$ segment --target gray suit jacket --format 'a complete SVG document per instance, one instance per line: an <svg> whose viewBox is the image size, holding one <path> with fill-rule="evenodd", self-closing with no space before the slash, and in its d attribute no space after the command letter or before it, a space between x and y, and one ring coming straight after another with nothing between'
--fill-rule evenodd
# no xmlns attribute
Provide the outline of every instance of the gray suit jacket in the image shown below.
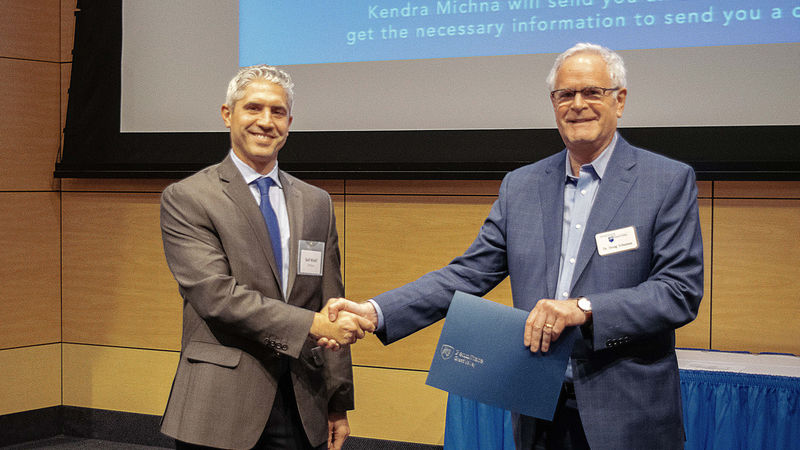
<svg viewBox="0 0 800 450"><path fill-rule="evenodd" d="M337 233L332 203L328 194L283 172L279 174L284 190L291 231L289 265L288 300L284 299L266 225L255 199L230 157L166 188L161 197L161 225L165 256L184 300L181 356L160 430L165 434L190 443L223 448L250 448L258 441L268 419L281 375L290 370L302 423L312 445L319 445L327 440L327 415L329 411L345 411L353 408L352 370L349 350L336 352L312 350L317 344L308 336L314 313L322 308L327 298L343 296ZM325 242L323 276L297 275L298 240Z"/></svg>
<svg viewBox="0 0 800 450"><path fill-rule="evenodd" d="M573 350L573 373L579 409L588 442L593 449L682 448L684 439L677 360L674 349L674 330L695 318L703 292L703 258L694 173L689 166L631 146L620 137L602 180L579 251L570 292L573 297L586 296L593 302L593 324L583 327ZM540 298L555 298L561 247L566 150L508 174L501 185L499 196L472 246L447 266L405 286L375 297L385 317L385 330L377 335L388 344L444 317L455 289L481 296L510 275L514 306L529 311ZM639 242L638 249L604 256L598 254L595 234L634 225ZM532 421L517 417L518 445L528 445L534 430Z"/></svg>

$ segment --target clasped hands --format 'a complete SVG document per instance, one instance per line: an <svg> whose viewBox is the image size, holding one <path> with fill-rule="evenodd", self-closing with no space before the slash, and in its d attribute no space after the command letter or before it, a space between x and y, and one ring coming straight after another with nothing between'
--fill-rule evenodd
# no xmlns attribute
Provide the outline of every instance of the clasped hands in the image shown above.
<svg viewBox="0 0 800 450"><path fill-rule="evenodd" d="M377 325L377 314L370 303L356 303L343 298L331 298L321 312L315 314L311 328L310 335L317 340L319 346L334 350L338 350L341 346L351 344L364 337L367 332L373 333Z"/></svg>

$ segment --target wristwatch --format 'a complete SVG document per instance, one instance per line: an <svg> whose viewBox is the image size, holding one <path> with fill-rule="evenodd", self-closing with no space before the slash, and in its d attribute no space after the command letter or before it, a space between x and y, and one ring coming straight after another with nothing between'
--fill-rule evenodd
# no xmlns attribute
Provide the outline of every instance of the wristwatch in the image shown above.
<svg viewBox="0 0 800 450"><path fill-rule="evenodd" d="M579 297L577 300L577 306L587 315L591 315L592 313L592 309L590 300L585 297Z"/></svg>

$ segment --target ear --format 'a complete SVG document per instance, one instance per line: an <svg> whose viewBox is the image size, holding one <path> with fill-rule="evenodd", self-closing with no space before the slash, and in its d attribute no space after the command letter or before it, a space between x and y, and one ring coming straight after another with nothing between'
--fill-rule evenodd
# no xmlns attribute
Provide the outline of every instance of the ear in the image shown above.
<svg viewBox="0 0 800 450"><path fill-rule="evenodd" d="M625 105L625 102L627 94L627 89L623 88L617 92L617 101L616 116L620 119L622 117Z"/></svg>
<svg viewBox="0 0 800 450"><path fill-rule="evenodd" d="M225 104L224 103L221 107L221 115L227 129L231 127L231 116L232 112L230 108Z"/></svg>

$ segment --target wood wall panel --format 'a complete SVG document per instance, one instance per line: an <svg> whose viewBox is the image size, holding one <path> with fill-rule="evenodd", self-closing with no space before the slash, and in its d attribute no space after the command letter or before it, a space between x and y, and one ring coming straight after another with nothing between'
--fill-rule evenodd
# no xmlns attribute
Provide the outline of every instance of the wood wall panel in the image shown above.
<svg viewBox="0 0 800 450"><path fill-rule="evenodd" d="M163 414L179 358L179 352L133 349L85 345L63 344L63 405L156 415Z"/></svg>
<svg viewBox="0 0 800 450"><path fill-rule="evenodd" d="M708 198L712 197L713 189L713 182L709 181L699 181L695 184L697 184L698 194L698 198Z"/></svg>
<svg viewBox="0 0 800 450"><path fill-rule="evenodd" d="M714 349L757 352L782 352L800 354L800 329L793 324L800 315L800 238L800 200L717 199L714 204L714 233L713 278L712 345Z"/></svg>
<svg viewBox="0 0 800 450"><path fill-rule="evenodd" d="M330 194L345 194L345 181L340 179L338 180L322 180L314 179L312 180L302 180L308 183L327 191Z"/></svg>
<svg viewBox="0 0 800 450"><path fill-rule="evenodd" d="M64 193L62 198L63 214L63 342L84 343L158 349L177 350L180 342L182 301L178 293L177 286L167 267L162 246L159 223L159 194L142 194Z"/></svg>
<svg viewBox="0 0 800 450"><path fill-rule="evenodd" d="M62 191L90 192L132 192L145 193L147 192L160 194L167 186L178 180L168 179L96 179L66 178L62 180Z"/></svg>
<svg viewBox="0 0 800 450"><path fill-rule="evenodd" d="M0 267L0 349L38 344L60 342L60 263L59 194L50 192L8 192L0 194L0 246L3 255Z"/></svg>
<svg viewBox="0 0 800 450"><path fill-rule="evenodd" d="M50 190L54 188L52 175L57 155L60 138L60 102L59 97L60 77L59 64L6 59L0 58L0 97L4 102L4 111L3 118L0 122L0 190Z"/></svg>
<svg viewBox="0 0 800 450"><path fill-rule="evenodd" d="M389 195L400 194L449 195L478 195L497 196L501 180L346 180L346 190L348 194L372 194Z"/></svg>
<svg viewBox="0 0 800 450"><path fill-rule="evenodd" d="M0 415L61 405L61 344L46 345L4 350L0 350L0 406Z"/></svg>
<svg viewBox="0 0 800 450"><path fill-rule="evenodd" d="M60 148L63 148L63 140L64 138L63 133L66 123L66 117L68 105L69 93L69 87L71 75L72 65L71 63L59 64L60 76L60 119L59 123L60 127L59 130L60 136L59 138Z"/></svg>
<svg viewBox="0 0 800 450"><path fill-rule="evenodd" d="M347 235L346 296L355 301L361 301L414 280L426 273L446 265L450 260L464 252L473 241L490 209L495 197L415 196L348 196L345 207L346 229ZM385 348L375 337L370 337L353 348L354 363L372 366L409 368L425 370L429 367L441 329L440 322ZM510 285L507 280L486 296L507 304L511 302Z"/></svg>
<svg viewBox="0 0 800 450"><path fill-rule="evenodd" d="M355 367L354 372L355 396L355 410L348 412L352 435L359 437L430 444L443 445L447 396L446 392L425 385L427 372Z"/></svg>
<svg viewBox="0 0 800 450"><path fill-rule="evenodd" d="M715 195L716 198L781 198L800 199L800 181L782 181L768 182L746 181L722 181L714 183Z"/></svg>
<svg viewBox="0 0 800 450"><path fill-rule="evenodd" d="M1 0L0 8L0 57L18 58L54 62L59 61L61 48L60 47L61 6L59 0Z"/></svg>
<svg viewBox="0 0 800 450"><path fill-rule="evenodd" d="M698 314L694 321L682 327L676 331L676 347L691 348L711 349L710 339L711 321L712 299L711 283L712 271L712 200L702 198L698 200L704 255L704 296L701 302Z"/></svg>
<svg viewBox="0 0 800 450"><path fill-rule="evenodd" d="M75 19L75 15L77 0L60 0L60 62L72 62L72 52L74 41Z"/></svg>
<svg viewBox="0 0 800 450"><path fill-rule="evenodd" d="M334 208L334 212L336 219L336 227L339 240L340 260L340 265L343 281L346 286L345 273L346 262L344 249L345 249L346 234L345 225L345 200L343 195L331 195ZM323 302L327 302L328 299L323 299Z"/></svg>

